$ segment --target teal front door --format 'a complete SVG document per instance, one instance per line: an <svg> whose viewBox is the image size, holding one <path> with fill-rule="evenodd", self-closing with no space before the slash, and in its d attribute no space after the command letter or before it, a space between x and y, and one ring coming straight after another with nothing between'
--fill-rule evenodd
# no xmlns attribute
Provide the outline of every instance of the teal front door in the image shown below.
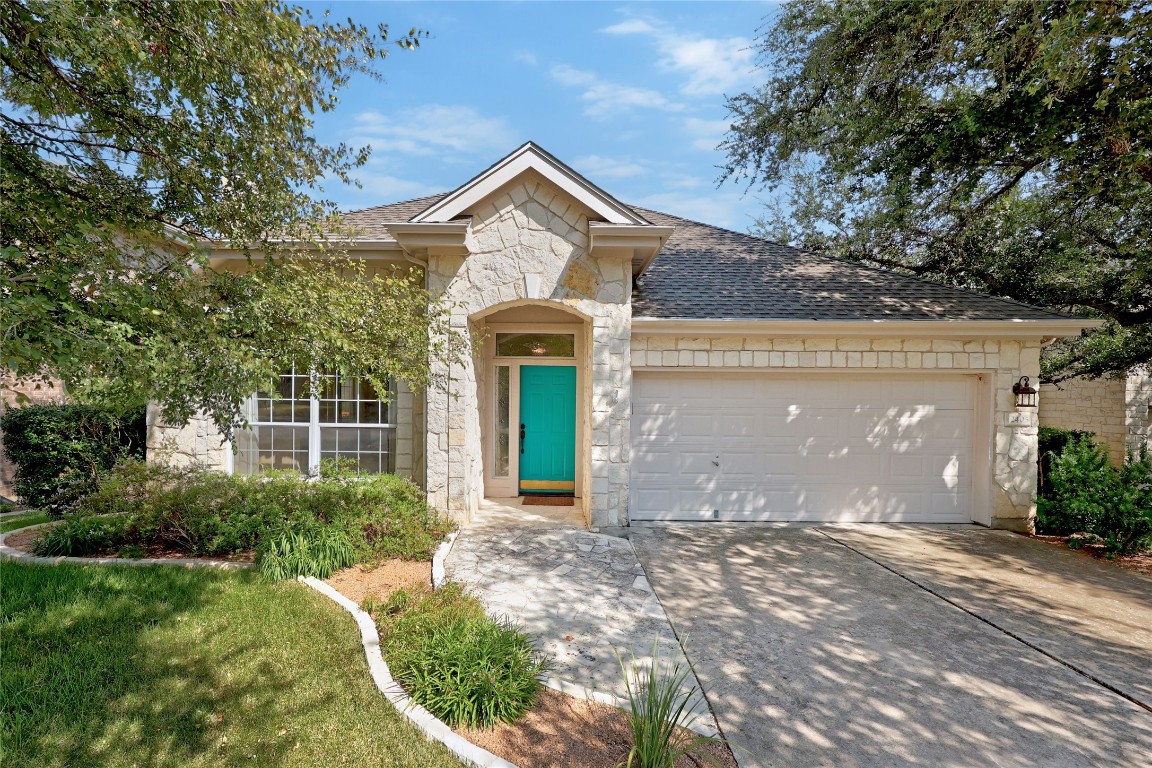
<svg viewBox="0 0 1152 768"><path fill-rule="evenodd" d="M521 365L520 370L520 439L519 488L522 493L574 493L576 434L576 366L561 366Z"/></svg>

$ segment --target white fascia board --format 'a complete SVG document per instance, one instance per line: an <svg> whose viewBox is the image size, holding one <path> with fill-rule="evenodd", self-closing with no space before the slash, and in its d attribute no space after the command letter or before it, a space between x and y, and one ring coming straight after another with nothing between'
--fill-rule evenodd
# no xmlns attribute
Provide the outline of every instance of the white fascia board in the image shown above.
<svg viewBox="0 0 1152 768"><path fill-rule="evenodd" d="M623 224L608 224L597 222L590 222L591 247L594 248L598 245L613 247L627 246L638 247L661 247L674 232L674 228L669 226Z"/></svg>
<svg viewBox="0 0 1152 768"><path fill-rule="evenodd" d="M356 241L328 241L332 246L346 252L349 256L366 261L405 262L411 260L396 241L390 240ZM261 252L253 252L249 255L238 249L220 246L213 248L208 255L210 265L214 266L232 261L262 261L264 257ZM317 248L314 243L285 244L294 250L311 254L321 253L321 249Z"/></svg>
<svg viewBox="0 0 1152 768"><path fill-rule="evenodd" d="M590 222L589 226L590 238L590 254L595 257L599 249L631 249L632 274L634 278L642 274L652 261L674 231L674 227L649 225L613 224Z"/></svg>
<svg viewBox="0 0 1152 768"><path fill-rule="evenodd" d="M862 337L873 338L896 337L971 338L1053 338L1079 335L1082 330L1101 327L1104 321L1093 319L1042 320L923 320L919 321L899 320L826 321L808 320L675 319L634 317L632 323L632 335L667 334L800 336L809 337Z"/></svg>
<svg viewBox="0 0 1152 768"><path fill-rule="evenodd" d="M413 218L412 222L448 222L528 170L533 170L609 222L620 224L644 224L643 220L609 195L583 179L566 166L545 155L536 147L530 143L520 148L476 178L464 185Z"/></svg>
<svg viewBox="0 0 1152 768"><path fill-rule="evenodd" d="M465 255L469 253L468 243L471 220L448 222L385 222L384 225L406 252L422 249L430 249L442 254Z"/></svg>

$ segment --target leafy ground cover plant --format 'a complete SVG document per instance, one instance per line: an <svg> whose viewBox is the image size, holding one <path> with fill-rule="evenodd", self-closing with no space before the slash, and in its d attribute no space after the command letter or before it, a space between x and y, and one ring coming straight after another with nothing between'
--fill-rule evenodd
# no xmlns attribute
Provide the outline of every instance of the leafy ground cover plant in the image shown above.
<svg viewBox="0 0 1152 768"><path fill-rule="evenodd" d="M59 524L48 528L33 545L34 554L51 557L64 556L82 556L114 552L127 543L126 530L127 520L121 516L103 517L88 515L76 515L67 518Z"/></svg>
<svg viewBox="0 0 1152 768"><path fill-rule="evenodd" d="M1071 440L1061 455L1053 460L1051 474L1052 492L1038 501L1038 520L1042 531L1063 534L1086 534L1100 539L1109 553L1125 553L1145 547L1152 538L1152 458L1145 449L1128 455L1123 466L1118 468L1111 463L1105 450L1088 438L1081 437Z"/></svg>
<svg viewBox="0 0 1152 768"><path fill-rule="evenodd" d="M628 720L633 736L633 745L624 764L629 768L672 768L679 759L705 744L723 741L717 737L708 737L688 730L699 717L689 706L700 693L692 679L691 669L681 661L672 662L660 655L658 636L653 644L651 663L641 663L633 656L627 664L617 650L617 656L625 682L629 705Z"/></svg>
<svg viewBox="0 0 1152 768"><path fill-rule="evenodd" d="M402 684L415 701L452 727L489 728L500 722L512 722L530 710L540 687L540 678L548 666L527 635L510 622L488 617L478 599L468 595L459 584L448 582L435 592L397 590L380 609L377 621L381 629L381 648L395 678Z"/></svg>
<svg viewBox="0 0 1152 768"><path fill-rule="evenodd" d="M394 476L309 478L296 474L277 474L254 477L229 476L219 472L126 461L101 481L96 490L82 499L63 524L47 532L38 546L53 554L94 554L136 545L201 556L222 556L254 552L266 574L275 579L304 574L326 578L335 569L358 563L370 564L394 557L426 561L451 528L451 523L429 507L421 490L408 480Z"/></svg>

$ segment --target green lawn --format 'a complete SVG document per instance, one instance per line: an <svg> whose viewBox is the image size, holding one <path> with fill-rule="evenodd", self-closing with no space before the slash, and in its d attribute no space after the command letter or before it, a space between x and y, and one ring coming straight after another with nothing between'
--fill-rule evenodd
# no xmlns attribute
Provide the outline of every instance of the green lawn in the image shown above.
<svg viewBox="0 0 1152 768"><path fill-rule="evenodd" d="M445 748L426 742L420 732L400 716L372 685L354 621L345 611L296 582L268 583L255 574L166 567L36 566L7 562L0 565L0 764L15 766L460 766Z"/></svg>
<svg viewBox="0 0 1152 768"><path fill-rule="evenodd" d="M51 518L45 514L40 512L28 512L26 513L16 514L0 518L0 533L6 533L13 530L27 526L49 522Z"/></svg>

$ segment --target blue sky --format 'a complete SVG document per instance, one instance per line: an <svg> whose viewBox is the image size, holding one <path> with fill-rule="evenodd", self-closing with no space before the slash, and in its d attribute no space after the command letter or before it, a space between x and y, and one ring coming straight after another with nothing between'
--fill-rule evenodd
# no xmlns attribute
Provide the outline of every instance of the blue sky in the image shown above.
<svg viewBox="0 0 1152 768"><path fill-rule="evenodd" d="M416 52L396 50L381 66L384 83L358 77L343 94L340 109L317 118L317 135L325 144L341 141L374 147L371 161L356 173L364 188L329 188L326 194L348 210L451 190L527 140L533 140L622 201L745 231L761 208L763 194L734 182L716 184L723 155L715 149L727 126L724 97L749 89L759 81L752 44L759 28L778 9L771 3L453 2L305 3L314 14L329 7L337 19L350 18L370 26L386 21L394 34L416 27L431 34Z"/></svg>

